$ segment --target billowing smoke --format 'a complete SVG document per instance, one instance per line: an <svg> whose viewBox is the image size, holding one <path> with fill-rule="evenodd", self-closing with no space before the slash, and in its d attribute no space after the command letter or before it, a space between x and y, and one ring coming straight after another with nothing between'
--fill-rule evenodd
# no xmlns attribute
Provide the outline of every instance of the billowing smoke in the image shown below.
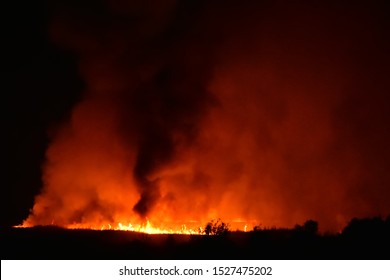
<svg viewBox="0 0 390 280"><path fill-rule="evenodd" d="M72 111L71 118L54 133L44 168L44 186L26 223L93 226L114 223L142 223L147 219L156 224L196 221L202 223L212 218L249 221L266 226L291 226L309 219L316 219L324 229L339 229L353 216L387 215L390 211L388 189L390 178L386 168L389 164L389 120L385 100L389 88L383 71L389 60L385 38L385 14L379 4L363 7L356 4L282 4L277 1L167 1L70 1L54 6L50 33L55 43L74 52L79 57L80 73L86 85L84 98Z"/></svg>

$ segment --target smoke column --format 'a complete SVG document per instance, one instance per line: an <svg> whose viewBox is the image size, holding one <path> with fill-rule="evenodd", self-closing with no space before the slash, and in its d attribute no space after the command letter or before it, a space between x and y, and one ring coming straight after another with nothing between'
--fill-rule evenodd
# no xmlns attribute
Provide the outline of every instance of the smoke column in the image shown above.
<svg viewBox="0 0 390 280"><path fill-rule="evenodd" d="M87 86L82 101L74 107L69 120L53 132L43 172L44 186L25 224L44 224L96 226L111 223L143 223L147 219L156 224L195 221L203 223L215 218L250 221L267 226L291 226L309 219L318 220L322 229L337 230L354 216L386 215L390 212L389 189L390 177L386 169L389 164L389 119L386 108L388 87L383 69L389 61L388 43L385 39L386 15L380 3L367 7L356 4L292 4L275 1L247 1L238 5L236 1L168 1L75 1L54 5L50 34L56 44L75 53L79 59L79 71Z"/></svg>

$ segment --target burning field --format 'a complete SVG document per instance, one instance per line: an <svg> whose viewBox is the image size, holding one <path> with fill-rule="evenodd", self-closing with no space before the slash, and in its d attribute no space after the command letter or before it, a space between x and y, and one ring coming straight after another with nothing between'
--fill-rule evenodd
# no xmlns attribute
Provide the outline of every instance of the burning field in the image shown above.
<svg viewBox="0 0 390 280"><path fill-rule="evenodd" d="M387 216L390 212L390 182L389 85L386 73L389 63L388 6L385 2L365 3L306 3L294 4L287 1L130 1L103 0L99 1L56 1L47 6L47 38L60 51L70 53L77 65L77 74L83 84L80 97L59 123L51 123L42 165L42 188L35 193L32 205L25 206L25 217L18 227L51 226L73 229L115 230L151 233L199 235L209 221L219 219L229 224L232 230L244 232L257 226L272 228L291 228L310 219L318 221L321 232L340 232L353 217Z"/></svg>

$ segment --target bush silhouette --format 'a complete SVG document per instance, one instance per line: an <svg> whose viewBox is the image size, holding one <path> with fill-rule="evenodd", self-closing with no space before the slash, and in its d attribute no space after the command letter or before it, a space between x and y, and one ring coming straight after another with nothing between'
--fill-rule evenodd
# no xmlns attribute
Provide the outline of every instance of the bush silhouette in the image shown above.
<svg viewBox="0 0 390 280"><path fill-rule="evenodd" d="M385 234L386 228L386 222L379 217L373 217L371 218L353 218L343 230L342 233L345 237L346 236L353 238L361 238L365 239L368 238L377 239Z"/></svg>
<svg viewBox="0 0 390 280"><path fill-rule="evenodd" d="M295 227L295 231L299 233L303 233L306 235L316 235L318 232L318 222L313 220L308 220L302 225L296 225Z"/></svg>
<svg viewBox="0 0 390 280"><path fill-rule="evenodd" d="M229 225L226 223L221 221L221 219L215 220L217 221L212 220L206 224L205 228L202 233L206 235L224 235L230 232Z"/></svg>
<svg viewBox="0 0 390 280"><path fill-rule="evenodd" d="M303 226L305 232L310 234L314 235L318 233L318 222L313 220L309 220L305 222Z"/></svg>

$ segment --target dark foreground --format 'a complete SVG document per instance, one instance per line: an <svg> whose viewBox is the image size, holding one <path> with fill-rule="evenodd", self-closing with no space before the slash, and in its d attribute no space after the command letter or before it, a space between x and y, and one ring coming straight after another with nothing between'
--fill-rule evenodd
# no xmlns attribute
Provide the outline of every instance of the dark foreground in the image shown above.
<svg viewBox="0 0 390 280"><path fill-rule="evenodd" d="M52 227L18 228L7 228L1 230L1 259L354 259L390 259L390 233L388 223L370 220L369 223L358 221L345 229L341 234L331 235L321 235L303 228L290 230L286 229L261 230L249 232L229 232L223 235L208 236L188 235L151 235L133 232L117 231L70 230Z"/></svg>

